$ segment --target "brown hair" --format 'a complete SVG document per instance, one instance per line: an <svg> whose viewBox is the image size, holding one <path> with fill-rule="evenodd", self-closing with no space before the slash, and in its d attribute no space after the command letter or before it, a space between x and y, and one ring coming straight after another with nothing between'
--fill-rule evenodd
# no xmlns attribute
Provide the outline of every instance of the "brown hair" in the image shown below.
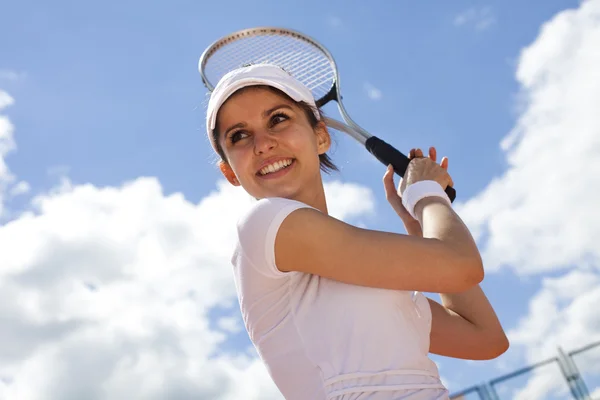
<svg viewBox="0 0 600 400"><path fill-rule="evenodd" d="M296 102L285 93L278 89L267 85L251 86L255 88L259 87L270 90L294 103L303 110L312 128L315 129L319 123L314 113L315 107L304 102ZM339 171L338 167L334 164L332 160L326 153L319 155L320 163L320 169L328 174L331 171ZM222 161L227 162L227 160L221 145L218 140L219 135L218 128L218 122L212 133L212 139L215 145L216 150ZM323 112L320 109L316 108L322 121L324 116ZM249 87L246 87L237 92L238 93Z"/></svg>

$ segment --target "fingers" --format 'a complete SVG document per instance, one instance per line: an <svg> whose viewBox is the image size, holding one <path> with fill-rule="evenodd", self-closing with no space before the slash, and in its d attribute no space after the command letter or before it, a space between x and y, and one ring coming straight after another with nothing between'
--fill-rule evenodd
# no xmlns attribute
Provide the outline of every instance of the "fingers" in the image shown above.
<svg viewBox="0 0 600 400"><path fill-rule="evenodd" d="M396 194L396 190L394 182L394 173L393 166L389 165L384 175L383 179L384 187L386 194L386 198L388 198L388 200L393 197L394 194Z"/></svg>
<svg viewBox="0 0 600 400"><path fill-rule="evenodd" d="M414 148L410 150L408 157L409 159L418 158L424 157L423 151L419 148ZM437 152L436 148L432 146L432 147L429 148L429 157L432 161L436 162L437 160ZM447 157L443 157L440 166L442 166L442 168L447 169L448 167L448 161Z"/></svg>
<svg viewBox="0 0 600 400"><path fill-rule="evenodd" d="M423 151L419 148L414 148L410 150L408 157L410 159L416 158L420 158L424 157L424 155ZM430 147L429 150L429 158L433 160L434 161L436 161L437 156L437 152L435 148L436 147Z"/></svg>
<svg viewBox="0 0 600 400"><path fill-rule="evenodd" d="M440 165L447 173L449 161L447 157L443 157L441 163L440 161ZM449 186L454 186L453 180L452 179L450 175L448 175L449 181Z"/></svg>
<svg viewBox="0 0 600 400"><path fill-rule="evenodd" d="M441 162L440 165L440 166L446 170L448 169L448 164L449 162L447 157L443 157Z"/></svg>
<svg viewBox="0 0 600 400"><path fill-rule="evenodd" d="M411 160L415 158L424 158L423 151L419 148L414 148L409 151L408 158ZM432 161L436 163L437 161L437 152L436 148L432 146L428 150L428 158ZM442 157L441 161L439 165L447 174L448 171L449 161L447 157ZM449 186L453 186L454 184L451 177L447 175L449 182Z"/></svg>
<svg viewBox="0 0 600 400"><path fill-rule="evenodd" d="M429 150L429 158L433 160L432 161L436 162L437 156L437 152L435 148L436 147L430 147Z"/></svg>

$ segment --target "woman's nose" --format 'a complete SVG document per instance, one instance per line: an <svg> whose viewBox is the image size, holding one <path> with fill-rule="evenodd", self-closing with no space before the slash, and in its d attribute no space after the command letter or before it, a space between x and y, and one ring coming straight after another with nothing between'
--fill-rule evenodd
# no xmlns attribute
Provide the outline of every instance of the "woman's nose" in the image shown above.
<svg viewBox="0 0 600 400"><path fill-rule="evenodd" d="M270 151L277 146L277 142L271 134L264 132L260 133L255 134L254 141L255 152L258 156L258 154L263 154Z"/></svg>

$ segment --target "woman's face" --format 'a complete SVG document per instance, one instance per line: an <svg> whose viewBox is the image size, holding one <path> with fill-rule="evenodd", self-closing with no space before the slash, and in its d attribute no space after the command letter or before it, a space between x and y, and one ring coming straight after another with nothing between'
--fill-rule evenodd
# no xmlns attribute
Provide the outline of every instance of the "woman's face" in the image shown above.
<svg viewBox="0 0 600 400"><path fill-rule="evenodd" d="M330 147L330 138L325 125L321 123L314 130L304 111L292 100L271 90L261 87L248 87L231 96L219 110L217 118L218 139L228 162L222 167L224 174L233 184L240 184L249 194L258 199L268 197L281 197L300 200L306 197L306 192L322 189L319 154L325 153Z"/></svg>

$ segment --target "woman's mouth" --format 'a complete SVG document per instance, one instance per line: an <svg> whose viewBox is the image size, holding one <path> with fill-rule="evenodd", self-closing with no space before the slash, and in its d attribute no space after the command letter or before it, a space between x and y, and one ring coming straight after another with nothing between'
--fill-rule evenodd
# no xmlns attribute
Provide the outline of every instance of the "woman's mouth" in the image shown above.
<svg viewBox="0 0 600 400"><path fill-rule="evenodd" d="M294 163L294 159L287 159L279 160L268 165L260 169L257 173L258 176L266 178L276 177L282 175L286 172L289 167Z"/></svg>

